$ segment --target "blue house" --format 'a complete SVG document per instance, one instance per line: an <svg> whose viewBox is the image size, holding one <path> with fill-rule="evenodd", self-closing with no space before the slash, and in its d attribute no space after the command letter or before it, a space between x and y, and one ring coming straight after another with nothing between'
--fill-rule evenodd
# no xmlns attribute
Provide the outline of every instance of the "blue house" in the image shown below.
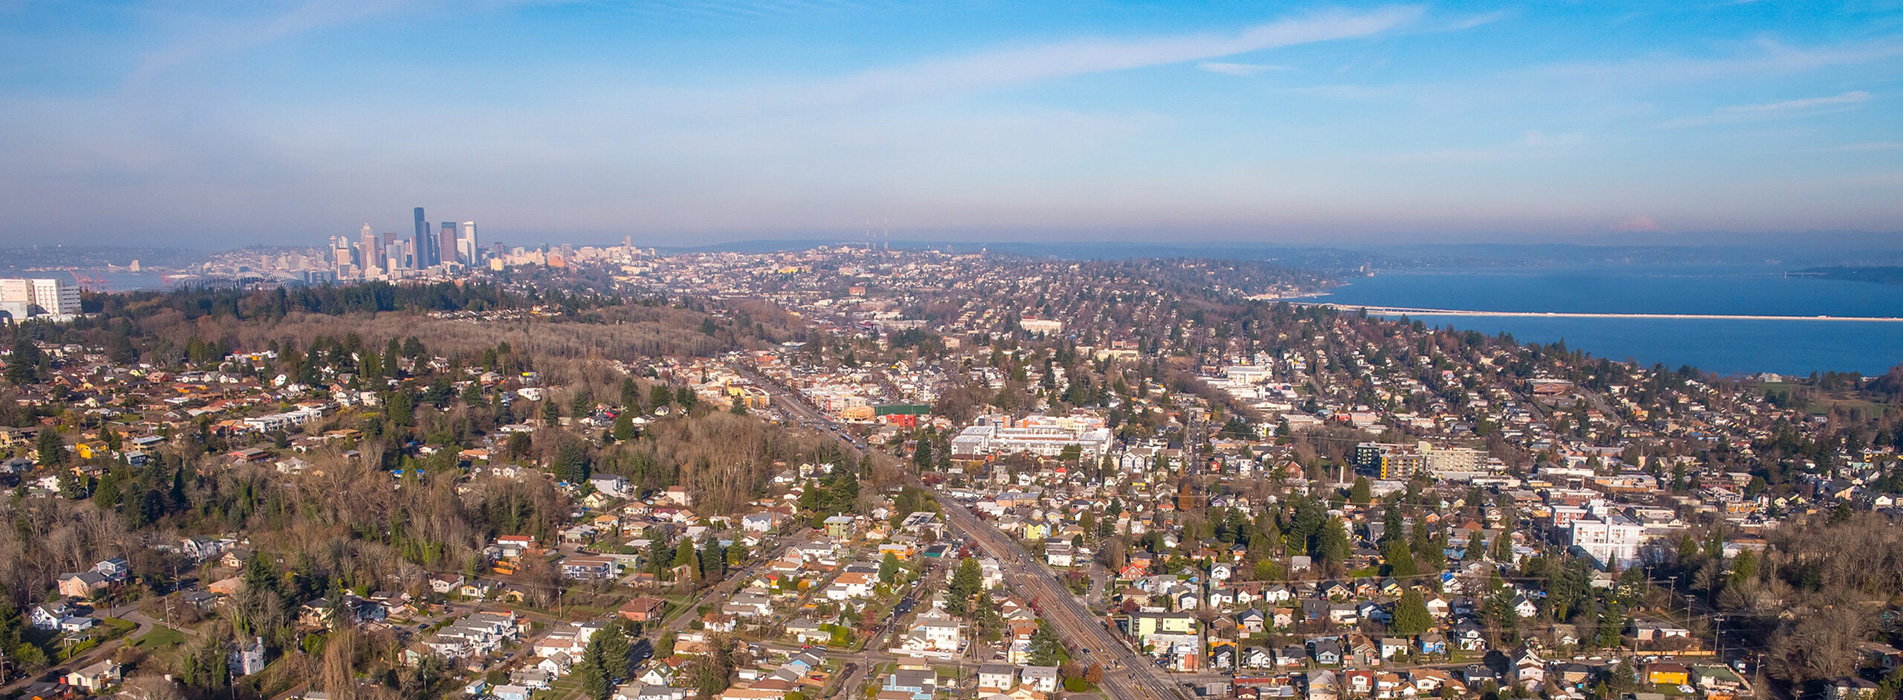
<svg viewBox="0 0 1903 700"><path fill-rule="evenodd" d="M931 700L936 688L936 675L930 671L901 669L888 674L881 691L907 693L917 700Z"/></svg>

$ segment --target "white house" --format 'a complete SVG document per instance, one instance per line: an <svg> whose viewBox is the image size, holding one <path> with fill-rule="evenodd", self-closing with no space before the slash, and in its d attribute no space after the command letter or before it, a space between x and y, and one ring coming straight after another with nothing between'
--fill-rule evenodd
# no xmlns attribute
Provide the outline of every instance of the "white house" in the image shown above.
<svg viewBox="0 0 1903 700"><path fill-rule="evenodd" d="M261 672L265 666L265 649L261 637L254 636L253 640L239 644L231 654L229 664L231 671L237 676L247 676Z"/></svg>

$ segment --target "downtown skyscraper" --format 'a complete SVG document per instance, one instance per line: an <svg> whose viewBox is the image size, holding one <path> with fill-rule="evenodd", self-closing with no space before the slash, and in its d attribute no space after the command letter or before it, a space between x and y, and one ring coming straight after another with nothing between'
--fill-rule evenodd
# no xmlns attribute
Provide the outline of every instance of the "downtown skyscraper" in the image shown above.
<svg viewBox="0 0 1903 700"><path fill-rule="evenodd" d="M410 269L424 269L436 265L435 256L430 253L434 248L434 241L425 218L425 211L423 207L415 207L414 212L414 234L412 239Z"/></svg>
<svg viewBox="0 0 1903 700"><path fill-rule="evenodd" d="M413 229L410 236L393 233L378 234L366 223L355 242L344 236L332 237L330 256L337 279L399 279L456 273L458 268L472 268L484 263L484 256L477 239L475 221L444 221L438 230L432 230L425 218L424 208L413 208Z"/></svg>

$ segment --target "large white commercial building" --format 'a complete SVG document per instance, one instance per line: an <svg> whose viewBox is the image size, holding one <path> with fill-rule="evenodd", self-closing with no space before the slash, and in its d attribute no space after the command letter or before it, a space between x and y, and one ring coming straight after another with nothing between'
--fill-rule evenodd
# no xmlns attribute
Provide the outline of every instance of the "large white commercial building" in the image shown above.
<svg viewBox="0 0 1903 700"><path fill-rule="evenodd" d="M1604 501L1596 501L1588 505L1586 514L1568 523L1569 544L1590 556L1603 568L1615 566L1624 569L1639 563L1639 552L1646 539L1645 528L1642 524L1610 509Z"/></svg>
<svg viewBox="0 0 1903 700"><path fill-rule="evenodd" d="M1101 418L1082 416L1057 417L1045 416L1030 416L1017 421L1001 415L980 417L977 425L966 428L951 440L952 456L966 458L1023 453L1041 457L1059 457L1066 447L1077 446L1083 458L1101 459L1111 443L1112 435Z"/></svg>
<svg viewBox="0 0 1903 700"><path fill-rule="evenodd" d="M1487 453L1473 448L1437 446L1424 441L1412 444L1361 443L1356 446L1354 454L1356 467L1372 472L1383 479L1407 479L1419 472L1427 472L1439 478L1457 478L1482 472Z"/></svg>
<svg viewBox="0 0 1903 700"><path fill-rule="evenodd" d="M4 310L18 319L34 314L32 307L38 307L39 313L58 315L75 315L81 313L80 290L76 285L57 279L37 279L9 278L0 280L0 310Z"/></svg>

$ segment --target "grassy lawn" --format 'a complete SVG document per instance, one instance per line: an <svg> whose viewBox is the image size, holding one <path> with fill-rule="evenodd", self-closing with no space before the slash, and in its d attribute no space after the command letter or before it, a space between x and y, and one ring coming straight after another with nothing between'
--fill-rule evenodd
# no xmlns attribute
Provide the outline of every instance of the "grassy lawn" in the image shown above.
<svg viewBox="0 0 1903 700"><path fill-rule="evenodd" d="M551 683L549 689L536 693L537 697L548 698L566 698L579 695L581 691L579 678L573 673Z"/></svg>
<svg viewBox="0 0 1903 700"><path fill-rule="evenodd" d="M150 652L162 651L178 645L184 641L185 637L181 632L167 627L159 626L133 641L130 645L134 648Z"/></svg>
<svg viewBox="0 0 1903 700"><path fill-rule="evenodd" d="M137 628L137 624L130 621L118 618L107 618L103 620L103 626L107 628L109 638L115 638L129 633Z"/></svg>

